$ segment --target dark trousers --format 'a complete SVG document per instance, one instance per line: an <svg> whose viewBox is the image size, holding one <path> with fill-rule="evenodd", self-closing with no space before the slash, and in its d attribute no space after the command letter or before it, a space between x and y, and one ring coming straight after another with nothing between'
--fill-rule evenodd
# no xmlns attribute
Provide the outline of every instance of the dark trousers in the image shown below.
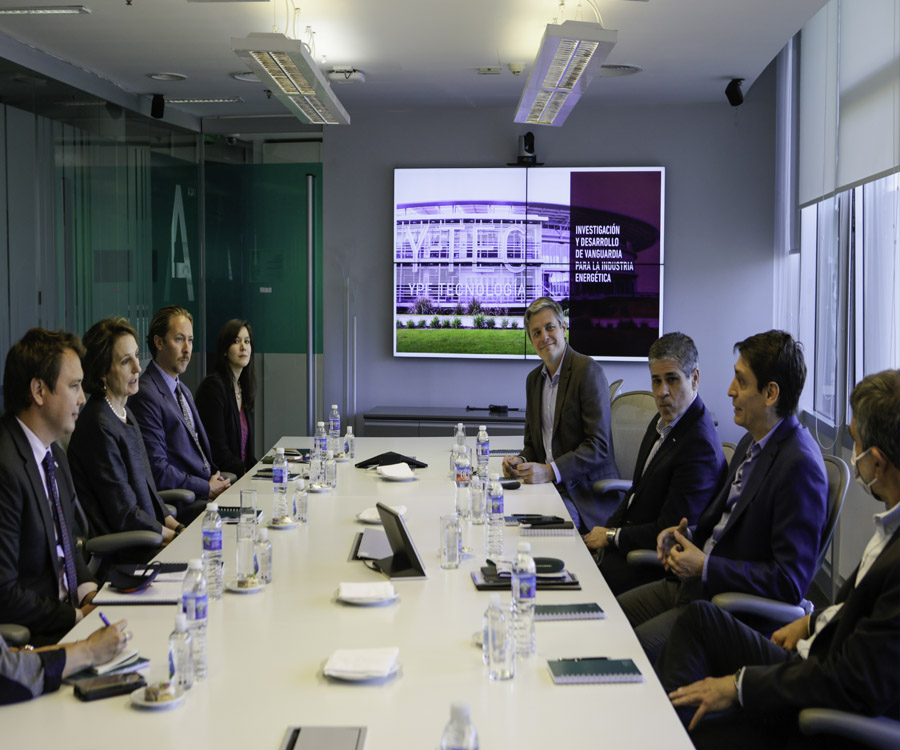
<svg viewBox="0 0 900 750"><path fill-rule="evenodd" d="M607 548L599 564L600 571L609 587L616 596L639 586L661 579L664 574L664 568L650 565L643 565L637 566L628 564L626 554L614 548Z"/></svg>

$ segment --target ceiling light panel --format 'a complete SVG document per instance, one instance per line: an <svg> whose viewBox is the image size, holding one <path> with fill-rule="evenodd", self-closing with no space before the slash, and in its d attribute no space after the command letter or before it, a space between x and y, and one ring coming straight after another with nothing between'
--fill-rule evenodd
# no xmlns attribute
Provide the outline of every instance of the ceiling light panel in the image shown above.
<svg viewBox="0 0 900 750"><path fill-rule="evenodd" d="M617 41L617 31L604 29L600 24L572 21L566 21L562 24L548 24L518 106L515 118L515 122L561 126L591 81L600 71L602 65Z"/></svg>
<svg viewBox="0 0 900 750"><path fill-rule="evenodd" d="M249 34L246 38L232 38L232 49L285 106L302 121L314 124L350 124L350 118L321 71L312 59L302 42L291 39L282 34L274 33Z"/></svg>

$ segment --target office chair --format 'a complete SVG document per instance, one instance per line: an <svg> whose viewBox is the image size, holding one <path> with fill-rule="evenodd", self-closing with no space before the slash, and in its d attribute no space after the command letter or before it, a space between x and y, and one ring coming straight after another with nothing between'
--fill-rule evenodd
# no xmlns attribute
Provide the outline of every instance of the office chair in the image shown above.
<svg viewBox="0 0 900 750"><path fill-rule="evenodd" d="M724 610L734 614L749 614L763 617L774 622L785 625L810 613L814 607L806 598L798 605L792 605L780 601L743 593L728 592L715 595L711 601ZM826 455L824 459L828 481L828 514L816 563L815 572L820 569L833 536L843 505L849 483L849 471L845 462L838 457Z"/></svg>
<svg viewBox="0 0 900 750"><path fill-rule="evenodd" d="M808 708L801 711L798 718L799 729L806 735L827 734L859 743L876 750L896 750L900 745L900 722L886 717L869 717L833 709L817 708Z"/></svg>
<svg viewBox="0 0 900 750"><path fill-rule="evenodd" d="M631 488L634 469L642 440L650 422L658 413L653 393L647 391L632 391L619 394L611 403L611 433L615 456L615 461L619 477L600 480L593 484L594 494L599 495L612 491L627 491Z"/></svg>
<svg viewBox="0 0 900 750"><path fill-rule="evenodd" d="M609 394L611 403L620 389L623 383L623 379L618 379L609 384Z"/></svg>
<svg viewBox="0 0 900 750"><path fill-rule="evenodd" d="M14 624L0 624L0 635L8 646L15 647L23 646L29 642L30 638L30 630L25 626Z"/></svg>
<svg viewBox="0 0 900 750"><path fill-rule="evenodd" d="M726 466L729 468L733 457L736 450L736 444L728 441L723 441L721 444L724 456L726 460Z"/></svg>

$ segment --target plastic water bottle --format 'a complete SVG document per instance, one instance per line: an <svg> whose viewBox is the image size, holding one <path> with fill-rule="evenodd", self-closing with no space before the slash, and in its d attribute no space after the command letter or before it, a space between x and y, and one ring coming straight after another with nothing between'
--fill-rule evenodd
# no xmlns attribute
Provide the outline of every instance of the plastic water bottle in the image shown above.
<svg viewBox="0 0 900 750"><path fill-rule="evenodd" d="M346 434L344 440L344 454L345 458L355 458L355 438L352 426L348 425L346 429Z"/></svg>
<svg viewBox="0 0 900 750"><path fill-rule="evenodd" d="M194 673L193 666L192 639L189 631L186 617L183 612L178 612L175 617L175 628L169 637L169 679L175 684L176 690L182 691L190 689L193 684Z"/></svg>
<svg viewBox="0 0 900 750"><path fill-rule="evenodd" d="M512 586L512 607L515 631L517 656L526 657L534 654L536 649L534 618L535 597L536 589L536 569L535 562L531 555L531 546L529 542L519 541L517 549L517 556L513 565L511 582Z"/></svg>
<svg viewBox="0 0 900 750"><path fill-rule="evenodd" d="M331 450L327 450L324 465L324 483L327 487L336 488L337 484L337 469L333 451Z"/></svg>
<svg viewBox="0 0 900 750"><path fill-rule="evenodd" d="M451 477L455 475L455 462L457 454L460 452L460 447L466 445L466 436L464 424L461 422L457 424L454 435L454 441L451 446L450 459L450 473Z"/></svg>
<svg viewBox="0 0 900 750"><path fill-rule="evenodd" d="M288 488L289 476L288 463L284 452L284 448L278 447L274 458L272 474L273 478L273 503L271 520L274 522L280 522L289 514L287 492Z"/></svg>
<svg viewBox="0 0 900 750"><path fill-rule="evenodd" d="M486 511L485 505L489 490L489 483L488 476L486 471L487 467L479 467L477 472L473 475L470 487L470 506L469 519L471 524L476 525L484 525L485 521Z"/></svg>
<svg viewBox="0 0 900 750"><path fill-rule="evenodd" d="M341 421L340 413L337 404L332 404L329 416L328 433L328 440L327 449L331 449L335 457L341 453L341 441L340 437Z"/></svg>
<svg viewBox="0 0 900 750"><path fill-rule="evenodd" d="M257 537L254 552L254 564L257 576L259 581L267 584L272 582L272 545L268 538L268 529L262 526L257 529Z"/></svg>
<svg viewBox="0 0 900 750"><path fill-rule="evenodd" d="M479 746L477 731L471 721L469 703L455 702L451 706L451 717L443 732L440 746L441 750L478 750Z"/></svg>
<svg viewBox="0 0 900 750"><path fill-rule="evenodd" d="M224 570L222 521L218 511L218 503L207 503L206 510L202 523L202 560L203 568L208 585L208 595L214 599L220 599L223 594Z"/></svg>
<svg viewBox="0 0 900 750"><path fill-rule="evenodd" d="M463 444L457 454L455 462L455 506L456 512L461 520L467 519L469 515L470 501L469 495L472 469L466 446Z"/></svg>
<svg viewBox="0 0 900 750"><path fill-rule="evenodd" d="M193 653L194 675L197 680L206 678L208 671L206 635L208 608L208 600L207 583L203 573L203 562L199 559L193 559L189 563L182 590L182 610L186 616L186 620L190 631L193 644Z"/></svg>
<svg viewBox="0 0 900 750"><path fill-rule="evenodd" d="M318 421L316 431L314 437L314 451L318 452L321 458L324 459L325 453L328 448L328 435L326 431L324 421Z"/></svg>
<svg viewBox="0 0 900 750"><path fill-rule="evenodd" d="M325 457L324 453L319 454L318 449L314 447L310 454L309 475L309 484L324 485L324 463Z"/></svg>
<svg viewBox="0 0 900 750"><path fill-rule="evenodd" d="M488 494L488 515L489 519L488 540L488 555L493 558L501 556L503 552L503 537L505 521L504 514L504 492L500 480L499 473L491 473Z"/></svg>
<svg viewBox="0 0 900 750"><path fill-rule="evenodd" d="M293 519L301 523L307 523L308 501L308 493L305 482L303 478L297 478L295 485L292 502L292 513Z"/></svg>
<svg viewBox="0 0 900 750"><path fill-rule="evenodd" d="M483 655L489 668L489 677L493 680L505 680L513 678L515 673L515 643L510 614L501 606L499 594L494 593L490 595L489 606L484 616L483 633Z"/></svg>
<svg viewBox="0 0 900 750"><path fill-rule="evenodd" d="M480 425L476 440L476 453L477 465L480 472L483 466L486 472L489 461L490 453L490 442L488 433L485 425Z"/></svg>

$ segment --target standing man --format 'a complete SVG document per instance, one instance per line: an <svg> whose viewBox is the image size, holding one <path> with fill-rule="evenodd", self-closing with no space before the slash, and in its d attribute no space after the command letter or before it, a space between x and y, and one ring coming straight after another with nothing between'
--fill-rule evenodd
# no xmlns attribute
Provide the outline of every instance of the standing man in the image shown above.
<svg viewBox="0 0 900 750"><path fill-rule="evenodd" d="M619 502L618 492L602 497L595 496L592 485L595 481L617 476L610 431L610 411L609 388L603 369L591 358L578 353L568 345L565 336L566 327L561 307L549 297L541 297L530 305L524 315L525 328L535 352L544 363L529 374L526 381L526 415L523 452L519 456L503 458L504 474L527 483L554 482L575 525L583 532L603 524Z"/></svg>
<svg viewBox="0 0 900 750"><path fill-rule="evenodd" d="M734 422L748 431L736 449L726 484L702 514L695 528L689 529L686 517L678 525L663 530L657 538L657 554L672 576L628 591L617 598L649 657L654 662L680 611L690 602L730 591L748 593L799 605L813 577L827 517L827 478L819 446L794 415L807 374L801 346L787 333L775 330L750 337L734 346L740 357L734 367L735 375L728 392L734 405Z"/></svg>
<svg viewBox="0 0 900 750"><path fill-rule="evenodd" d="M54 643L94 608L91 602L98 589L76 547L74 516L75 492L65 454L55 441L73 432L80 407L84 404L81 360L84 350L78 337L70 333L33 328L7 353L4 375L4 400L6 411L0 422L0 619L29 627L35 645Z"/></svg>
<svg viewBox="0 0 900 750"><path fill-rule="evenodd" d="M724 483L727 467L715 424L698 393L700 377L698 352L692 338L677 332L664 335L650 346L649 355L651 386L659 413L651 420L637 456L632 487L605 526L597 526L583 538L590 549L603 551L600 569L611 590L617 595L640 585L663 577L663 569L652 566L637 567L627 563L626 556L630 550L655 548L657 535L665 528L676 525L685 517L692 526Z"/></svg>
<svg viewBox="0 0 900 750"><path fill-rule="evenodd" d="M140 377L139 392L130 399L129 403L139 423L156 485L159 490L186 489L193 491L197 499L192 505L178 509L178 521L187 524L202 511L207 500L213 500L230 485L212 463L208 438L195 406L191 392L180 380L191 359L193 340L192 316L186 309L176 306L166 306L157 311L150 324L147 340L153 359Z"/></svg>
<svg viewBox="0 0 900 750"><path fill-rule="evenodd" d="M692 604L678 620L655 668L684 724L689 725L696 748L739 748L780 747L799 737L797 714L802 708L822 707L900 720L900 480L900 370L889 370L865 377L850 394L853 474L865 492L884 504L884 510L874 515L874 533L856 570L845 581L833 605L799 619L775 632L770 641L707 602ZM846 739L834 746L846 747Z"/></svg>

